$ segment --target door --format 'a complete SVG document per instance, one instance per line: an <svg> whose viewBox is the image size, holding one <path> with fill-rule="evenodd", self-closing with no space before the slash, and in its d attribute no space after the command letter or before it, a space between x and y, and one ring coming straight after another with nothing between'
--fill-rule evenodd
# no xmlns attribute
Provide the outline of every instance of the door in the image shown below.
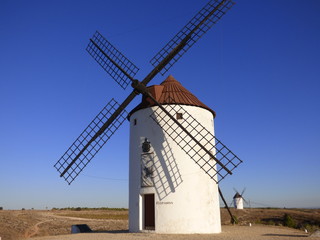
<svg viewBox="0 0 320 240"><path fill-rule="evenodd" d="M155 207L154 198L154 194L145 194L144 197L144 229L147 230L155 230Z"/></svg>

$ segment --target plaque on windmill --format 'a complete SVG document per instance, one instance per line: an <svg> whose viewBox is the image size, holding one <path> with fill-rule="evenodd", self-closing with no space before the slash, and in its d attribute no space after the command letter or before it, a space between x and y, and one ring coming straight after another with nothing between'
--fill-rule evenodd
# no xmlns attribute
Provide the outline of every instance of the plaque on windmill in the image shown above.
<svg viewBox="0 0 320 240"><path fill-rule="evenodd" d="M153 177L154 179L154 166L153 157L153 153L143 153L145 154L141 154L141 187L152 187L154 184Z"/></svg>
<svg viewBox="0 0 320 240"><path fill-rule="evenodd" d="M142 151L145 153L149 152L151 147L150 143L146 137L145 140L142 144Z"/></svg>

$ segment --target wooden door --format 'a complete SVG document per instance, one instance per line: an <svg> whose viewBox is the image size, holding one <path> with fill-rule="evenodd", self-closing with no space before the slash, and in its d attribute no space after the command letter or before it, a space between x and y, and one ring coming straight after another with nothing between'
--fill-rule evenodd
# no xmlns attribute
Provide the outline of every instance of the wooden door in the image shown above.
<svg viewBox="0 0 320 240"><path fill-rule="evenodd" d="M144 197L144 229L147 230L154 230L155 228L155 207L154 198L154 194L145 194Z"/></svg>

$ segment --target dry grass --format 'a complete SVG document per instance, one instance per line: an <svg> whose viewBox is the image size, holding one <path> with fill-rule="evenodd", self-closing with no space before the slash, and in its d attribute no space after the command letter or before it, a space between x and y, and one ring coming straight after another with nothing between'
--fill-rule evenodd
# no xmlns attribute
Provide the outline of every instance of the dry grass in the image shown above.
<svg viewBox="0 0 320 240"><path fill-rule="evenodd" d="M239 210L231 209L232 214L236 216L238 220L240 225L246 225L250 223L255 224L259 224L281 226L285 226L284 217L285 215L289 215L293 219L295 223L295 228L303 230L306 229L310 232L312 232L320 228L320 209L274 209L262 208L260 209L254 208L250 209ZM226 209L222 209L222 224L227 224L230 222L230 218L227 213Z"/></svg>
<svg viewBox="0 0 320 240"><path fill-rule="evenodd" d="M53 211L54 214L58 216L62 216L78 218L93 219L113 220L128 220L128 212L127 210L123 211L124 210L119 211L115 210L90 210L72 211L66 210L58 211L60 210L56 211Z"/></svg>

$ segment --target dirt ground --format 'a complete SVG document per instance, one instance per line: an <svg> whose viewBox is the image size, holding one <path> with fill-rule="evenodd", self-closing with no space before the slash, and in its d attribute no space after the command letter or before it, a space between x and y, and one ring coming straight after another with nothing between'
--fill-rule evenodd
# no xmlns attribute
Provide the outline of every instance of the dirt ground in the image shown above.
<svg viewBox="0 0 320 240"><path fill-rule="evenodd" d="M104 210L83 210L79 211L61 210L39 211L41 210L21 210L17 211L5 210L0 211L0 234L1 240L9 240L32 239L38 240L75 239L93 239L97 240L102 239L146 239L153 238L154 240L161 239L211 239L214 235L214 239L295 239L308 236L309 234L304 232L304 226L320 227L320 210L298 209L252 209L236 210L232 209L233 215L235 215L239 223L234 226L230 224L230 217L225 209L221 209L222 229L222 234L206 235L169 235L149 233L128 233L128 211ZM84 234L70 234L71 230L71 226L77 224L86 224L96 233ZM290 214L295 221L300 229L295 229L281 226L283 217L285 213ZM251 222L251 227L248 226Z"/></svg>
<svg viewBox="0 0 320 240"><path fill-rule="evenodd" d="M262 225L252 226L253 227L246 226L242 226L222 225L222 233L218 234L192 234L188 235L180 234L166 234L144 233L101 233L79 234L71 234L62 236L34 238L34 240L56 240L60 239L69 240L117 240L145 240L149 239L158 240L167 240L171 239L176 240L231 240L235 239L240 240L276 240L303 239L308 236L307 234L298 230L282 227ZM308 239L320 239L318 238L313 238L309 237Z"/></svg>
<svg viewBox="0 0 320 240"><path fill-rule="evenodd" d="M116 231L121 230L123 231L128 229L128 221L126 220L127 216L124 216L125 219L117 219L114 214L110 213L113 219L96 219L95 215L106 216L102 213L97 211L93 211L93 215L89 213L92 211L84 211L80 213L87 217L89 216L94 219L91 219L76 217L70 217L70 215L74 213L70 211L46 211L32 210L16 211L4 210L0 212L0 234L1 240L11 240L28 239L32 237L61 235L70 234L72 225L79 224L88 224L93 231L102 231L111 230ZM78 211L73 214L77 216Z"/></svg>

